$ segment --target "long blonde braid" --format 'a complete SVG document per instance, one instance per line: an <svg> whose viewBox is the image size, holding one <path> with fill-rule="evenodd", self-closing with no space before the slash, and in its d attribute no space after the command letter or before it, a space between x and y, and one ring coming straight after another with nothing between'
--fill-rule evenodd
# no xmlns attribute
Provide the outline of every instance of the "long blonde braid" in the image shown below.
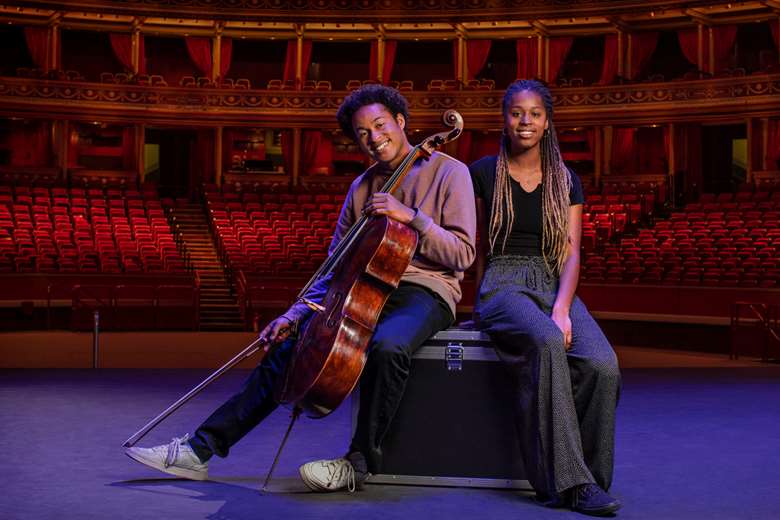
<svg viewBox="0 0 780 520"><path fill-rule="evenodd" d="M530 80L519 80L508 86L503 104L505 114L514 93L528 90L537 93L542 99L547 116L548 128L544 131L540 144L540 152L542 165L542 254L546 265L556 276L560 274L568 254L569 236L569 214L571 178L562 158L552 119L553 108L551 96L548 89L538 81ZM502 254L514 222L514 216L507 147L509 138L502 136L500 150L497 163L494 190L491 206L491 221L489 227L489 241L491 253L495 251L496 240L503 226L504 232L501 249ZM504 227L504 218L507 214L507 223Z"/></svg>

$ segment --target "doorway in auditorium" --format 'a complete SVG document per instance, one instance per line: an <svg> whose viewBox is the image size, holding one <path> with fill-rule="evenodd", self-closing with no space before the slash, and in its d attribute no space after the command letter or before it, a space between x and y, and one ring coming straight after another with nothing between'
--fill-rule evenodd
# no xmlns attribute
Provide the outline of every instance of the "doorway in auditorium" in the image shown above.
<svg viewBox="0 0 780 520"><path fill-rule="evenodd" d="M202 156L204 152L210 152L213 144L203 143L203 132L194 129L164 128L147 127L145 133L145 183L156 185L161 197L186 198L192 200L196 199L198 187L203 183L204 168L211 163L209 158Z"/></svg>
<svg viewBox="0 0 780 520"><path fill-rule="evenodd" d="M731 125L702 126L702 152L703 192L716 193L735 191L740 184L745 182L747 167L747 151L746 144L747 130L745 124L735 124Z"/></svg>

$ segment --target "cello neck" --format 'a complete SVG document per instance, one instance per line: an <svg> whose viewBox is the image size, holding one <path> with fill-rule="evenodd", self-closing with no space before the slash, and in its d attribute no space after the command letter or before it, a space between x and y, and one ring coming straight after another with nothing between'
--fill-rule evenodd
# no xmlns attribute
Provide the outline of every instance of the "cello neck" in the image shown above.
<svg viewBox="0 0 780 520"><path fill-rule="evenodd" d="M412 149L378 192L383 193L388 193L392 194L398 187L409 172L416 161L418 159L424 155L429 156L430 154L420 145L415 145Z"/></svg>

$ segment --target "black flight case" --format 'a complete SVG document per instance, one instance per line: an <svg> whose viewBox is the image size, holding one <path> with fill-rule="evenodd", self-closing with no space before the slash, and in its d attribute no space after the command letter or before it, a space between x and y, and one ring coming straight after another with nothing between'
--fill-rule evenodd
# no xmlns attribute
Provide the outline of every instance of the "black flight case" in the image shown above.
<svg viewBox="0 0 780 520"><path fill-rule="evenodd" d="M488 336L478 331L451 327L434 335L414 355L410 377L404 396L390 430L383 443L383 466L380 474L372 475L366 483L531 489L524 472L514 421L511 385L509 375L498 359ZM357 410L357 394L353 400L353 417Z"/></svg>

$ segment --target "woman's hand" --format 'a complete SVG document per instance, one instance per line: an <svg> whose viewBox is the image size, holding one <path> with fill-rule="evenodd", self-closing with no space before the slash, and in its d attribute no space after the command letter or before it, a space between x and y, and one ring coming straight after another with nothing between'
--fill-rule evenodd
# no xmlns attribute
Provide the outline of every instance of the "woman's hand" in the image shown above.
<svg viewBox="0 0 780 520"><path fill-rule="evenodd" d="M558 309L554 308L552 313L551 318L560 330L562 331L564 339L564 347L567 351L571 348L572 338L572 325L568 310Z"/></svg>
<svg viewBox="0 0 780 520"><path fill-rule="evenodd" d="M380 215L385 215L404 224L409 224L416 214L414 210L404 205L394 197L388 193L374 193L368 200L365 205L363 210L364 214L375 216Z"/></svg>

